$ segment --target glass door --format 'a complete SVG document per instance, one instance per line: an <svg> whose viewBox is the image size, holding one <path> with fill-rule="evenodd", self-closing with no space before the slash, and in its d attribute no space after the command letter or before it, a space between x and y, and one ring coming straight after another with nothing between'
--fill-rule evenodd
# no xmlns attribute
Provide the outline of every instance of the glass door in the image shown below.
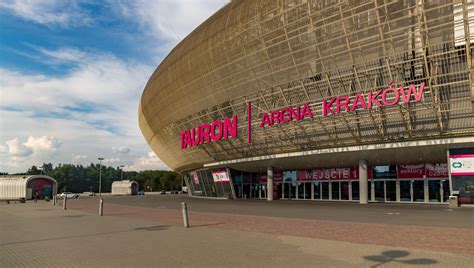
<svg viewBox="0 0 474 268"><path fill-rule="evenodd" d="M298 186L298 199L302 199L303 200L307 199L311 199L311 182L300 182Z"/></svg>
<svg viewBox="0 0 474 268"><path fill-rule="evenodd" d="M262 184L259 184L258 187L259 198L262 199L266 199L267 197L266 193L267 193L266 189L266 185Z"/></svg>
<svg viewBox="0 0 474 268"><path fill-rule="evenodd" d="M374 185L375 197L375 201L380 202L384 202L385 200L385 183L384 181L376 180Z"/></svg>
<svg viewBox="0 0 474 268"><path fill-rule="evenodd" d="M409 180L400 180L400 201L403 202L412 202L412 196L411 191L412 193L411 186L411 181Z"/></svg>
<svg viewBox="0 0 474 268"><path fill-rule="evenodd" d="M352 184L352 200L358 200L360 199L359 186L359 182L357 181L353 181L351 182ZM370 194L369 196L369 201L370 199Z"/></svg>
<svg viewBox="0 0 474 268"><path fill-rule="evenodd" d="M282 199L294 199L296 196L296 186L291 183L282 183Z"/></svg>
<svg viewBox="0 0 474 268"><path fill-rule="evenodd" d="M324 181L322 182L321 183L322 192L321 196L322 194L322 199L324 200L328 200L329 198L329 183L328 181Z"/></svg>
<svg viewBox="0 0 474 268"><path fill-rule="evenodd" d="M338 181L333 181L331 187L333 188L331 189L332 195L332 200L340 200L340 182Z"/></svg>
<svg viewBox="0 0 474 268"><path fill-rule="evenodd" d="M442 202L441 195L441 181L439 180L430 180L429 179L428 184L429 202Z"/></svg>
<svg viewBox="0 0 474 268"><path fill-rule="evenodd" d="M390 202L394 202L397 201L396 196L396 181L394 180L387 180L386 182L385 180L386 194L386 201Z"/></svg>
<svg viewBox="0 0 474 268"><path fill-rule="evenodd" d="M424 180L413 180L413 202L424 202Z"/></svg>
<svg viewBox="0 0 474 268"><path fill-rule="evenodd" d="M318 200L322 199L321 198L321 182L317 181L313 182L314 187L313 192L314 190L313 199Z"/></svg>
<svg viewBox="0 0 474 268"><path fill-rule="evenodd" d="M442 193L443 198L442 202L448 202L450 194L449 180L442 180L442 189L443 195Z"/></svg>
<svg viewBox="0 0 474 268"><path fill-rule="evenodd" d="M341 200L349 200L349 182L347 181L341 181L340 184Z"/></svg>
<svg viewBox="0 0 474 268"><path fill-rule="evenodd" d="M303 199L311 199L311 182L306 182L302 184L304 185L303 189L304 189Z"/></svg>

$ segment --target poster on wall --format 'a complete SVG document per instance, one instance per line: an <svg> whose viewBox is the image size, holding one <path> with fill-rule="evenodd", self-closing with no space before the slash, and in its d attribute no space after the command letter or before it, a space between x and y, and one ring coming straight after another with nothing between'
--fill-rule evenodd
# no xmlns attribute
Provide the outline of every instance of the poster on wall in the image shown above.
<svg viewBox="0 0 474 268"><path fill-rule="evenodd" d="M424 178L425 174L425 165L423 164L419 164L417 165L398 165L397 171L398 175L398 178L405 179L413 179Z"/></svg>
<svg viewBox="0 0 474 268"><path fill-rule="evenodd" d="M439 164L427 164L425 165L425 169L426 177L429 178L448 178L448 167L446 163L441 163Z"/></svg>
<svg viewBox="0 0 474 268"><path fill-rule="evenodd" d="M376 179L396 179L397 177L396 165L381 165L379 166L374 166L373 169L373 178Z"/></svg>
<svg viewBox="0 0 474 268"><path fill-rule="evenodd" d="M229 182L230 180L230 179L226 170L221 170L217 171L213 171L212 174L214 182Z"/></svg>
<svg viewBox="0 0 474 268"><path fill-rule="evenodd" d="M297 171L295 170L291 171L284 171L283 174L283 181L286 182L290 182L293 184L291 185L296 185L297 179Z"/></svg>
<svg viewBox="0 0 474 268"><path fill-rule="evenodd" d="M474 154L461 154L457 155L449 155L451 175L454 176L474 176Z"/></svg>
<svg viewBox="0 0 474 268"><path fill-rule="evenodd" d="M199 183L199 179L198 175L196 171L192 171L194 172L191 172L191 175L194 181L194 184L198 185Z"/></svg>
<svg viewBox="0 0 474 268"><path fill-rule="evenodd" d="M273 173L273 181L276 182L281 182L283 179L283 172L280 170L274 170ZM267 172L261 172L260 175L259 182L263 183L266 182L267 182Z"/></svg>

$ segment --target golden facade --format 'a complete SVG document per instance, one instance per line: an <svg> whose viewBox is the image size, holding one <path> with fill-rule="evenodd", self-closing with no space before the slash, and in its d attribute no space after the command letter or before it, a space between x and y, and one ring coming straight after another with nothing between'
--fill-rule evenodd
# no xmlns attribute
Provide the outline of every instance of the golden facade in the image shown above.
<svg viewBox="0 0 474 268"><path fill-rule="evenodd" d="M142 95L139 110L139 124L145 138L159 158L174 170L183 171L201 167L204 163L263 155L365 144L378 144L399 141L474 136L473 105L474 99L471 44L474 32L474 11L473 1L438 1L408 0L402 1L374 0L290 0L233 0L202 24L173 49L152 75ZM372 109L304 120L269 128L261 128L259 119L252 122L252 144L247 144L247 101L252 102L252 117L256 119L263 113L289 106L298 106L307 103L315 105L326 99L343 95L352 95L356 92L365 93L388 87L391 80L396 86L425 83L424 102ZM240 120L237 139L213 142L181 150L180 131L237 114ZM316 113L320 113L317 107L313 107Z"/></svg>

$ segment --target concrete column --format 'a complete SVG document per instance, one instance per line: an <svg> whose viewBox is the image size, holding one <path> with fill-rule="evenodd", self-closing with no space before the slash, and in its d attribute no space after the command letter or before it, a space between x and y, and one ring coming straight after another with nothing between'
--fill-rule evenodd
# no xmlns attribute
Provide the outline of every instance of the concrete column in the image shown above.
<svg viewBox="0 0 474 268"><path fill-rule="evenodd" d="M267 166L267 200L269 201L273 201L273 188L274 190L273 183L274 178L273 175L273 168L269 166L268 168Z"/></svg>
<svg viewBox="0 0 474 268"><path fill-rule="evenodd" d="M359 201L360 204L367 204L368 202L368 172L367 161L365 160L359 160L359 192L360 196Z"/></svg>

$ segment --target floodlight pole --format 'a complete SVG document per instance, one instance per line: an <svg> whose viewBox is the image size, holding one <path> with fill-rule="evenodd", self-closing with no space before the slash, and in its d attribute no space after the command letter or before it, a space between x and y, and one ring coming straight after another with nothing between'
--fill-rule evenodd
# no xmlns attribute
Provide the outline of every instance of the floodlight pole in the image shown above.
<svg viewBox="0 0 474 268"><path fill-rule="evenodd" d="M99 216L102 216L103 214L103 199L101 197L101 163L104 158L100 157L98 158L99 162L99 199L100 197L99 206Z"/></svg>
<svg viewBox="0 0 474 268"><path fill-rule="evenodd" d="M123 167L125 167L125 165L121 165L119 166L121 169L121 179L123 182Z"/></svg>
<svg viewBox="0 0 474 268"><path fill-rule="evenodd" d="M101 199L101 184L102 186L101 181L101 163L103 159L104 161L104 158L100 157L98 158L99 162L99 196Z"/></svg>

